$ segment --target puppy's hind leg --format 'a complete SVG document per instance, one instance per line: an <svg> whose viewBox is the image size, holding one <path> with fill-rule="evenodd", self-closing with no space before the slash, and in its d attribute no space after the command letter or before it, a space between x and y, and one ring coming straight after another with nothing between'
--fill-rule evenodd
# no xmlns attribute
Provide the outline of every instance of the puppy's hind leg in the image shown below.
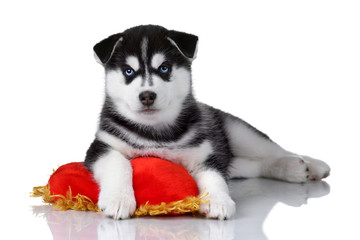
<svg viewBox="0 0 360 240"><path fill-rule="evenodd" d="M282 157L278 158L256 159L251 160L244 158L235 157L229 169L229 176L232 178L254 178L259 177L272 178L290 182L304 182L308 180L310 176L309 169L307 162L294 155L295 156L287 156Z"/></svg>
<svg viewBox="0 0 360 240"><path fill-rule="evenodd" d="M308 157L295 154L287 151L274 142L266 135L262 133L247 123L237 118L230 115L225 115L225 120L226 132L229 140L229 144L234 157L229 170L231 177L260 177L273 178L290 182L304 182L310 180L319 180L328 176L330 171L329 166L322 161Z"/></svg>
<svg viewBox="0 0 360 240"><path fill-rule="evenodd" d="M229 177L232 178L252 178L261 177L262 175L262 163L258 161L250 160L245 158L239 157L235 157L232 159L232 163L229 169Z"/></svg>

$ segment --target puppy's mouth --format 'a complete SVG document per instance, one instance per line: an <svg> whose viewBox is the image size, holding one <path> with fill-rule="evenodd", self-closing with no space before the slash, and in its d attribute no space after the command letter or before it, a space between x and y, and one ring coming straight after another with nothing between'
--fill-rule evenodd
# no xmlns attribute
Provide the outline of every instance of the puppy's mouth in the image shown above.
<svg viewBox="0 0 360 240"><path fill-rule="evenodd" d="M149 114L147 115L153 114L159 111L158 109L150 108L145 108L141 110L140 109L139 113L144 114Z"/></svg>

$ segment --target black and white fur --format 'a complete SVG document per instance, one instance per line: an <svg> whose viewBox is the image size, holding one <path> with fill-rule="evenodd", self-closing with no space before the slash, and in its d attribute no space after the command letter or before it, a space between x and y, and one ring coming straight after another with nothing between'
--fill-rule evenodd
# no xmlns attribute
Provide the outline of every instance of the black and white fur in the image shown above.
<svg viewBox="0 0 360 240"><path fill-rule="evenodd" d="M324 162L305 156L298 155L285 150L275 143L270 138L242 120L229 114L196 101L192 93L191 63L196 57L198 37L190 34L168 30L159 26L148 25L135 27L109 37L94 46L95 57L105 68L106 88L106 97L101 114L99 127L94 141L89 148L84 164L92 171L101 188L98 204L105 214L116 219L124 219L130 217L136 207L132 182L132 169L129 160L141 156L154 156L163 158L185 167L197 182L200 192L207 188L209 203L201 203L200 212L210 218L227 219L235 213L235 204L229 195L227 183L228 178L247 177L264 177L299 183L311 180L319 180L329 175L330 169Z"/></svg>

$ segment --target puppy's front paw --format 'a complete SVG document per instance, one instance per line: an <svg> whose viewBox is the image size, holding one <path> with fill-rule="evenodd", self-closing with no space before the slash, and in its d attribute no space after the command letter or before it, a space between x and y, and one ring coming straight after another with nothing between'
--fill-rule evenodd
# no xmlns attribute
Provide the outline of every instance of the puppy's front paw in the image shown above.
<svg viewBox="0 0 360 240"><path fill-rule="evenodd" d="M134 212L136 208L136 201L134 196L133 190L128 191L116 193L112 192L108 193L103 191L100 192L99 196L98 207L102 210L105 215L114 219L125 219L131 217L131 216Z"/></svg>
<svg viewBox="0 0 360 240"><path fill-rule="evenodd" d="M200 208L199 212L204 215L208 218L213 218L221 220L228 219L234 215L236 209L235 206L235 202L231 199L229 195L225 193L219 193L215 195L209 195L208 200L210 201L207 203L200 203Z"/></svg>

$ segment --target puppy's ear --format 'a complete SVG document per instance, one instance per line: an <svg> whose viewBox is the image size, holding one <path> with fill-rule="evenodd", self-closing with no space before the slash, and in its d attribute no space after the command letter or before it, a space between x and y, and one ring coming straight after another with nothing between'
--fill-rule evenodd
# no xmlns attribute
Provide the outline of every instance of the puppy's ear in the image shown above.
<svg viewBox="0 0 360 240"><path fill-rule="evenodd" d="M170 30L172 31L168 31L168 39L183 55L193 61L196 57L198 41L198 37L194 35L186 33Z"/></svg>
<svg viewBox="0 0 360 240"><path fill-rule="evenodd" d="M112 35L96 44L93 48L94 52L95 59L101 64L105 65L110 59L113 54L116 47L117 46L122 43L123 37L123 33L119 33L117 34Z"/></svg>

